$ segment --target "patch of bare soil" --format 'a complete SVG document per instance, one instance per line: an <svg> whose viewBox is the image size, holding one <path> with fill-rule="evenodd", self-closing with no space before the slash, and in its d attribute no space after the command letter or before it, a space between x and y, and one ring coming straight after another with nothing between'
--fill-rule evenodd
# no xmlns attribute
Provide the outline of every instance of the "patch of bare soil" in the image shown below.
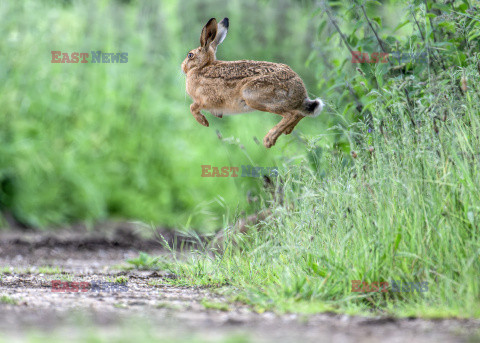
<svg viewBox="0 0 480 343"><path fill-rule="evenodd" d="M249 341L260 342L442 342L469 342L478 341L479 320L433 320L353 317L346 315L322 314L306 317L293 314L255 313L247 306L240 304L230 304L221 296L206 289L174 286L169 282L173 276L161 271L125 271L118 267L127 259L137 257L139 251L145 251L153 255L163 254L162 248L157 239L141 237L124 224L104 232L93 233L77 228L73 231L49 232L0 232L0 267L13 269L2 273L0 285L0 331L7 337L22 339L25 332L32 330L49 331L62 329L68 339L81 329L80 323L106 333L118 330L134 320L139 320L159 332L169 332L175 337L186 332L208 339L212 337L228 337L232 334L245 334ZM58 274L49 274L42 266L58 267L63 271ZM174 243L175 237L168 233L167 240Z"/></svg>

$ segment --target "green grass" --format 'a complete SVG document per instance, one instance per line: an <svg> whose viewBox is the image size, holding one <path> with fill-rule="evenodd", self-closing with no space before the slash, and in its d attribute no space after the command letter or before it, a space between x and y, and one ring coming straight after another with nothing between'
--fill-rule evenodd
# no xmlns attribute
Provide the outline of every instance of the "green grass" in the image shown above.
<svg viewBox="0 0 480 343"><path fill-rule="evenodd" d="M7 295L1 295L0 298L0 304L17 305L18 303L18 301Z"/></svg>
<svg viewBox="0 0 480 343"><path fill-rule="evenodd" d="M60 275L65 273L62 268L58 267L50 266L45 266L21 268L17 268L6 266L1 268L0 269L0 274L8 275L11 274L35 274L56 275Z"/></svg>
<svg viewBox="0 0 480 343"><path fill-rule="evenodd" d="M58 280L66 282L66 281L71 282L73 282L75 278L75 275L71 274L61 273L63 274L52 274L54 275L50 278L53 280Z"/></svg>
<svg viewBox="0 0 480 343"><path fill-rule="evenodd" d="M201 304L207 309L212 309L222 311L229 311L230 309L229 305L225 303L216 301L211 301L205 298L201 300Z"/></svg>
<svg viewBox="0 0 480 343"><path fill-rule="evenodd" d="M60 267L44 266L40 266L42 267L38 267L38 269L34 272L41 274L53 275L58 274L63 274L64 272Z"/></svg>
<svg viewBox="0 0 480 343"><path fill-rule="evenodd" d="M130 265L132 265L129 267L134 267L138 269L143 269L147 270L156 269L160 269L162 265L161 264L160 259L161 258L152 256L147 253L143 252L140 252L138 257L126 260L126 262Z"/></svg>
<svg viewBox="0 0 480 343"><path fill-rule="evenodd" d="M126 284L128 281L128 277L124 276L119 276L115 278L114 283L121 284Z"/></svg>
<svg viewBox="0 0 480 343"><path fill-rule="evenodd" d="M0 274L3 275L9 275L15 273L15 269L13 267L5 266L0 268Z"/></svg>
<svg viewBox="0 0 480 343"><path fill-rule="evenodd" d="M253 230L235 244L228 240L224 251L197 251L186 261L177 261L168 267L178 278L176 282L193 285L230 285L235 291L236 299L251 304L258 310L271 309L281 312L288 311L308 313L330 311L367 314L384 314L396 316L449 317L480 317L480 161L480 90L474 86L462 97L451 96L458 88L448 74L438 75L424 86L425 97L435 99L435 113L424 114L426 107L419 101L412 110L407 108L401 80L392 81L387 91L378 97L378 104L373 112L373 131L361 123L344 127L344 134L348 136L355 154L345 156L332 149L323 149L316 169L311 168L306 158L296 165L285 165L280 172L284 181L285 205L276 207L274 214L259 231ZM361 280L369 283L396 280L428 283L428 291L352 293L352 280ZM478 59L474 59L457 74L465 75L472 85L480 85L480 74L477 69ZM437 113L447 116L445 121L433 119ZM382 103L392 103L387 112ZM318 151L310 151L309 157L315 157Z"/></svg>

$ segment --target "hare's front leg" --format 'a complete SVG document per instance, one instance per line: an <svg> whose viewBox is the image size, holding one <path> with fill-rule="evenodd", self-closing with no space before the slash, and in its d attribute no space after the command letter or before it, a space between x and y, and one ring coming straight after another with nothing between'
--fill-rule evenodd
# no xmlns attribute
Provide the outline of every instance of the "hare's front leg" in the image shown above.
<svg viewBox="0 0 480 343"><path fill-rule="evenodd" d="M264 138L263 142L265 147L269 148L275 145L277 138L299 120L297 115L292 113L287 113L278 124L271 129Z"/></svg>
<svg viewBox="0 0 480 343"><path fill-rule="evenodd" d="M209 127L209 123L203 114L202 115L200 111L201 107L200 104L199 104L195 102L191 104L190 109L191 112L194 117L197 121L198 122L204 126Z"/></svg>

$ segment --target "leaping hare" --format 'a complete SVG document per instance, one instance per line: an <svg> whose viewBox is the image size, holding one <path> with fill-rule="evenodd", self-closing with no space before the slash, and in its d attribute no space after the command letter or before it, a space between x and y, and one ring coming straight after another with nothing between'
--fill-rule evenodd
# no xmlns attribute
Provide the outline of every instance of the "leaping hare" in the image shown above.
<svg viewBox="0 0 480 343"><path fill-rule="evenodd" d="M234 61L222 61L216 60L216 48L225 39L229 25L229 20L225 17L218 25L215 18L211 18L202 30L200 38L200 47L190 51L182 64L182 69L186 76L186 91L194 101L190 108L192 114L199 123L207 127L209 123L200 110L203 109L220 118L224 115L242 113L257 110L281 115L283 119L267 133L263 141L264 147L271 148L282 133L290 134L301 119L306 116L313 117L318 116L324 105L321 99L310 100L302 80L289 66L283 64L259 61L244 60Z"/></svg>

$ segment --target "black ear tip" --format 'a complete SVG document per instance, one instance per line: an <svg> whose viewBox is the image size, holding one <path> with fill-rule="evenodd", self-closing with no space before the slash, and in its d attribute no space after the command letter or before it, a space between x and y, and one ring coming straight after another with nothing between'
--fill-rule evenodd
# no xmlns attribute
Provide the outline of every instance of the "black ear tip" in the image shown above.
<svg viewBox="0 0 480 343"><path fill-rule="evenodd" d="M216 22L216 18L210 18L208 22L207 21L207 25L214 21Z"/></svg>
<svg viewBox="0 0 480 343"><path fill-rule="evenodd" d="M229 19L230 18L226 17L222 20L223 25L227 28L229 27Z"/></svg>

